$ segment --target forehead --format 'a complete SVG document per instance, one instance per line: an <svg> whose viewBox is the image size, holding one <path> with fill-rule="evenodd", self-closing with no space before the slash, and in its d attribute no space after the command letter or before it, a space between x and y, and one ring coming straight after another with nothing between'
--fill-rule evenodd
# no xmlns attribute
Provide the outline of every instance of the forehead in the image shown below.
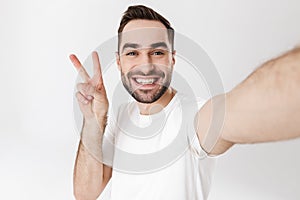
<svg viewBox="0 0 300 200"><path fill-rule="evenodd" d="M133 43L141 45L143 47L147 47L154 43L160 42L164 42L167 44L169 43L168 38L168 32L166 28L162 23L158 21L148 20L132 20L124 27L123 31L120 36L121 36L120 47L122 48L123 45L127 43Z"/></svg>
<svg viewBox="0 0 300 200"><path fill-rule="evenodd" d="M137 20L132 20L128 22L125 26L123 30L123 32L131 31L136 29L147 28L157 28L166 29L164 25L159 21L151 20L143 20L139 19Z"/></svg>

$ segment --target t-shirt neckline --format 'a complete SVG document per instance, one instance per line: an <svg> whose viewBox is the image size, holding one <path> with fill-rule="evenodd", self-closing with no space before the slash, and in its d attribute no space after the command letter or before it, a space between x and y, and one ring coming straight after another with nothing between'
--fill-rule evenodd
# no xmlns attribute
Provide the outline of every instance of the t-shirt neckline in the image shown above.
<svg viewBox="0 0 300 200"><path fill-rule="evenodd" d="M135 104L138 116L141 118L145 118L146 120L146 118L157 117L165 113L168 113L175 103L176 101L177 103L178 95L179 95L177 91L170 101L163 109L156 113L148 115L141 114L138 107L137 103Z"/></svg>

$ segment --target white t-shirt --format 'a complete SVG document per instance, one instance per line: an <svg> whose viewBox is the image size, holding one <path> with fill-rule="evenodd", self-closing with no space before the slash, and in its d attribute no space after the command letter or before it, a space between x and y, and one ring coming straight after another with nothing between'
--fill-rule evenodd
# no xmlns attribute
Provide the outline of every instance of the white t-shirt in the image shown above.
<svg viewBox="0 0 300 200"><path fill-rule="evenodd" d="M115 119L110 122L106 129L103 144L103 160L106 165L112 166L113 170L111 179L99 198L102 200L206 200L210 189L212 174L215 162L215 158L209 157L201 147L194 128L194 117L199 108L206 102L203 100L197 102L193 101L183 94L176 93L176 94L165 108L158 113L151 115L140 115L136 102L134 102L121 106Z"/></svg>

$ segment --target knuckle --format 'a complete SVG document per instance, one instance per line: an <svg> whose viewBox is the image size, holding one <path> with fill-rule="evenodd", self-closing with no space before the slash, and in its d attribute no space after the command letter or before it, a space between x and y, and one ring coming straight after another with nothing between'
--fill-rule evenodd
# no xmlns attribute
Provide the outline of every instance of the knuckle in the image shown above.
<svg viewBox="0 0 300 200"><path fill-rule="evenodd" d="M81 83L77 84L77 87L78 91L79 91L84 94L88 92L89 90L89 85L86 83Z"/></svg>
<svg viewBox="0 0 300 200"><path fill-rule="evenodd" d="M86 89L86 90L88 93L89 94L93 94L95 90L95 88L90 84L89 84Z"/></svg>
<svg viewBox="0 0 300 200"><path fill-rule="evenodd" d="M81 95L80 92L76 92L75 95L78 99Z"/></svg>
<svg viewBox="0 0 300 200"><path fill-rule="evenodd" d="M77 89L80 90L81 90L82 86L82 83L78 83L76 86Z"/></svg>

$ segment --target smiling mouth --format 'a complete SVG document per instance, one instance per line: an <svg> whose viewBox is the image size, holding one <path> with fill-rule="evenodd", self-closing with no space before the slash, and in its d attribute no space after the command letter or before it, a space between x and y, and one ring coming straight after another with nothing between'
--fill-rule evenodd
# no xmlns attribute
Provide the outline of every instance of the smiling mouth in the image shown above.
<svg viewBox="0 0 300 200"><path fill-rule="evenodd" d="M149 89L147 90L151 89L155 89L153 88L160 84L158 84L161 78L160 76L134 76L130 79L133 81L134 85L138 87L138 89Z"/></svg>
<svg viewBox="0 0 300 200"><path fill-rule="evenodd" d="M155 83L158 79L159 78L135 78L134 80L139 84L146 85L147 84L151 84Z"/></svg>

